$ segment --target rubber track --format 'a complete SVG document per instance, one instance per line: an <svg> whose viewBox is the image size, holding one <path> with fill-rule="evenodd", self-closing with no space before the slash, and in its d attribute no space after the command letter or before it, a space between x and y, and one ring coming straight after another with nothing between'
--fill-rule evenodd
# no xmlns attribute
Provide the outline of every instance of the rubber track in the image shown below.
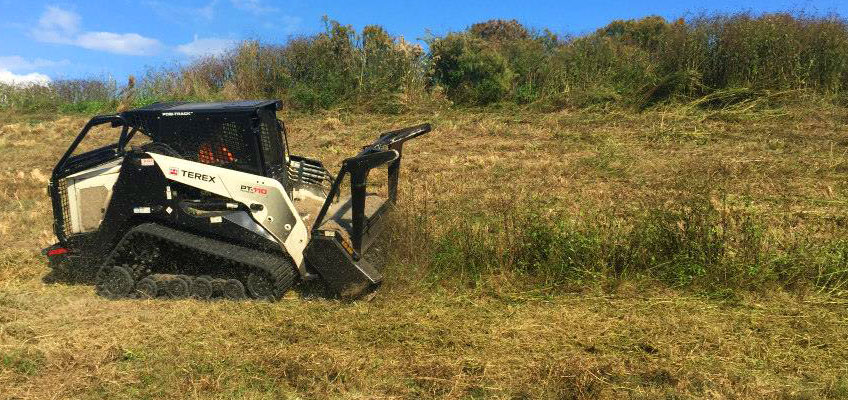
<svg viewBox="0 0 848 400"><path fill-rule="evenodd" d="M296 276L292 263L285 258L264 252L208 238L177 230L153 223L145 223L132 228L122 239L116 247L113 254L126 247L127 243L137 235L144 235L163 240L191 251L199 252L216 257L224 259L247 268L255 268L267 272L274 282L274 299L280 299L294 283Z"/></svg>

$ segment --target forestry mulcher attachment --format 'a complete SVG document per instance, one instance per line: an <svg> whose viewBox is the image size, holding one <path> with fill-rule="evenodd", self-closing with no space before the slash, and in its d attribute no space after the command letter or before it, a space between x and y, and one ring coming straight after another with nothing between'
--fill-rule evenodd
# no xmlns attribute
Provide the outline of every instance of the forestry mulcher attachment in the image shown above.
<svg viewBox="0 0 848 400"><path fill-rule="evenodd" d="M298 282L320 279L331 294L352 300L373 292L383 280L379 271L363 257L381 230L385 215L397 199L398 176L404 142L431 131L428 123L385 133L355 156L345 159L334 179L319 161L289 154L284 124L275 117L280 101L244 101L224 103L160 103L112 115L98 116L89 121L54 168L48 189L53 204L54 230L59 242L44 250L53 270L92 277L98 294L109 298L140 297L250 298L276 300ZM121 131L117 142L77 155L75 151L93 127L106 124ZM387 199L367 192L366 183L371 169L387 166ZM343 183L349 175L350 194L343 194ZM141 146L129 146L142 138L150 139Z"/></svg>

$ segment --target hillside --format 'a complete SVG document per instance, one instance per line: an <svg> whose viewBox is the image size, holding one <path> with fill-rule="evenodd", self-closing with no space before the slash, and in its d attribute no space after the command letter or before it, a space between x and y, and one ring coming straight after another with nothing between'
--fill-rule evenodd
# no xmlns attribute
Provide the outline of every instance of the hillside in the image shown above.
<svg viewBox="0 0 848 400"><path fill-rule="evenodd" d="M426 47L392 34L380 25L368 25L359 30L325 16L323 32L268 41L248 40L223 53L205 56L181 63L150 67L125 80L88 78L60 79L45 85L12 86L0 84L0 108L35 111L92 112L144 105L156 101L282 98L289 108L305 112L342 108L361 112L400 113L441 105L464 107L515 105L546 111L581 108L595 109L628 108L641 110L661 105L695 103L701 108L722 107L752 100L771 102L799 91L811 92L835 104L846 104L848 83L848 22L839 15L795 11L768 13L695 14L671 20L656 16L614 21L598 29L578 36L559 32L559 27L531 27L514 20L485 20L458 31L425 35Z"/></svg>
<svg viewBox="0 0 848 400"><path fill-rule="evenodd" d="M406 148L397 226L382 245L386 282L372 302L347 303L292 295L277 303L170 301L109 301L96 297L91 286L41 283L48 269L38 250L54 241L45 186L51 168L86 119L78 115L41 116L8 112L0 115L0 253L0 387L7 398L232 398L434 398L657 398L845 398L848 394L848 352L843 344L848 336L848 248L845 224L848 116L845 108L802 100L793 106L756 108L735 107L713 111L662 106L643 113L574 111L543 113L510 110L464 111L447 108L390 116L336 112L285 115L293 153L321 158L334 171L342 159L379 132L405 124L431 121L435 130Z"/></svg>

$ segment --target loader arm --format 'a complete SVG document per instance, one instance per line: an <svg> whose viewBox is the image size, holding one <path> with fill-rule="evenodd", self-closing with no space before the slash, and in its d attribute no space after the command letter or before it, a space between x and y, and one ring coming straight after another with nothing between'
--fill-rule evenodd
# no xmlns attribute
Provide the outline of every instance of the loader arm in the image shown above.
<svg viewBox="0 0 848 400"><path fill-rule="evenodd" d="M365 147L355 156L344 160L340 170L312 227L313 236L318 233L334 198L338 195L343 181L349 173L351 181L351 198L352 228L350 234L354 260L359 260L364 252L382 228L379 220L388 208L395 204L397 200L397 189L403 146L405 142L431 131L430 123L414 126L384 133L379 136L377 140ZM370 218L366 218L365 211L366 190L368 174L371 170L386 164L388 162L388 199Z"/></svg>

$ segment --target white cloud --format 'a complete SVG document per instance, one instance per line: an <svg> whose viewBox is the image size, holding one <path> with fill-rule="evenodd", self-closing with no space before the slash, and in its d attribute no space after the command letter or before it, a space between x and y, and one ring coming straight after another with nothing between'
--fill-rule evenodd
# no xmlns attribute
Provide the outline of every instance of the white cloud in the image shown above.
<svg viewBox="0 0 848 400"><path fill-rule="evenodd" d="M79 31L81 17L77 14L70 11L63 10L54 6L48 6L46 10L39 19L38 27L33 32L39 40L51 42L56 41L60 42L68 39Z"/></svg>
<svg viewBox="0 0 848 400"><path fill-rule="evenodd" d="M35 72L23 73L19 73L22 71L33 71L40 68L68 65L71 63L67 60L55 61L38 58L34 59L27 59L17 55L11 56L0 56L0 83L26 86L31 85L47 85L51 80L47 75Z"/></svg>
<svg viewBox="0 0 848 400"><path fill-rule="evenodd" d="M211 55L218 55L236 46L238 42L232 39L216 38L199 38L195 35L194 40L191 42L177 46L176 49L179 52L188 56L195 57Z"/></svg>
<svg viewBox="0 0 848 400"><path fill-rule="evenodd" d="M31 85L47 85L51 80L48 76L40 73L16 74L4 68L0 68L0 83L14 85L28 86Z"/></svg>
<svg viewBox="0 0 848 400"><path fill-rule="evenodd" d="M119 54L136 55L151 55L157 53L163 46L158 40L145 37L135 33L89 32L80 30L81 18L78 14L51 5L42 15L37 26L32 29L32 34L35 39L43 42L73 45L93 50L100 50Z"/></svg>
<svg viewBox="0 0 848 400"><path fill-rule="evenodd" d="M24 70L29 71L47 67L63 66L71 64L69 60L65 59L58 61L48 60L39 58L28 60L20 56L0 56L0 68L10 70Z"/></svg>
<svg viewBox="0 0 848 400"><path fill-rule="evenodd" d="M161 49L162 45L158 40L145 37L135 33L120 34L109 32L85 32L76 37L75 44L86 49L100 50L118 54L137 55L151 55L156 53Z"/></svg>
<svg viewBox="0 0 848 400"><path fill-rule="evenodd" d="M246 11L259 15L259 14L276 12L280 10L274 7L262 5L262 0L231 0L232 5L237 8Z"/></svg>

